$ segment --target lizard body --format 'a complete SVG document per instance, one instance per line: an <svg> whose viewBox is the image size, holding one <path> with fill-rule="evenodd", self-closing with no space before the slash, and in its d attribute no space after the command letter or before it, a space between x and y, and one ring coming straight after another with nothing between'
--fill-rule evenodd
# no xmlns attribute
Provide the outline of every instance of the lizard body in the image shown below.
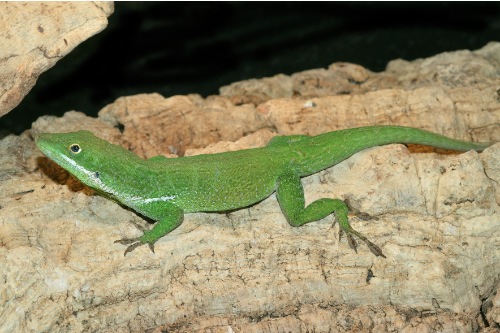
<svg viewBox="0 0 500 333"><path fill-rule="evenodd" d="M322 219L334 212L342 232L346 232L350 246L356 249L355 235L365 242L374 254L383 256L381 249L351 227L347 218L348 209L345 203L339 199L323 198L305 206L303 188L299 178L310 175L337 164L363 149L393 143L413 143L454 150L482 150L491 144L461 141L418 129L396 126L370 126L330 132L314 136L296 135L275 137L264 147L223 153L174 158L158 156L146 160L119 146L98 138L88 131L68 133L40 134L36 139L36 144L42 152L87 185L102 195L131 208L145 216L157 221L153 228L137 238L116 241L125 244L131 244L124 253L126 254L142 244L148 244L152 250L155 242L181 224L185 213L226 211L246 207L264 199L276 191L279 204L288 222L294 227Z"/></svg>

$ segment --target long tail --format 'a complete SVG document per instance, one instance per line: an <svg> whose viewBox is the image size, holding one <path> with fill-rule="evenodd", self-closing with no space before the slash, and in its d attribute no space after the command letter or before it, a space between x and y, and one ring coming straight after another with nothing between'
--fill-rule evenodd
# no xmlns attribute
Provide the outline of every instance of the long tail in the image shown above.
<svg viewBox="0 0 500 333"><path fill-rule="evenodd" d="M492 143L476 142L471 142L453 139L445 136L422 130L408 127L396 126L368 126L331 132L322 134L297 142L294 146L297 152L302 157L297 163L301 176L312 174L336 164L362 150L371 147L395 143L403 143L420 144L440 148L462 151L472 150L481 151L490 146Z"/></svg>

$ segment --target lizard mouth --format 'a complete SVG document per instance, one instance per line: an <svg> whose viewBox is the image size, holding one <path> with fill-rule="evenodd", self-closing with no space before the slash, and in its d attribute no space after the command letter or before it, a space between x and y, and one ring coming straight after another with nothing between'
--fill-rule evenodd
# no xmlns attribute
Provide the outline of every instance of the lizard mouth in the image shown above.
<svg viewBox="0 0 500 333"><path fill-rule="evenodd" d="M43 133L35 136L35 143L36 145L44 155L78 178L83 175L81 181L88 185L89 185L87 179L90 172L81 166L75 161L70 157L65 154L65 152L58 149L61 144L56 138L57 134Z"/></svg>

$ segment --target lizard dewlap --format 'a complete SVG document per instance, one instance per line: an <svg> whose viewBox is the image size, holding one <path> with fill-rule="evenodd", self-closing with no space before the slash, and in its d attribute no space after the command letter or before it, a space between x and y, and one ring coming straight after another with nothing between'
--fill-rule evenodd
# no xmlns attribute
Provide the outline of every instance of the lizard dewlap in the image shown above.
<svg viewBox="0 0 500 333"><path fill-rule="evenodd" d="M317 200L305 207L303 187L300 178L310 175L337 164L363 149L393 143L413 143L454 150L483 150L491 143L477 143L457 140L433 133L417 129L397 126L370 126L330 132L314 136L296 135L275 137L264 147L223 153L170 159L158 156L145 160L120 146L112 144L95 136L88 130L70 133L40 134L36 139L36 144L42 152L85 184L104 196L133 209L143 215L157 221L153 228L137 238L116 241L123 244L130 244L125 254L144 244L148 244L152 250L155 242L181 224L185 213L226 211L246 207L262 200L275 192L282 211L289 223L296 227L324 218L334 212L342 232L346 233L350 246L356 249L355 236L362 240L376 256L384 256L380 248L350 226L347 215L348 211L347 205L339 199L325 198Z"/></svg>

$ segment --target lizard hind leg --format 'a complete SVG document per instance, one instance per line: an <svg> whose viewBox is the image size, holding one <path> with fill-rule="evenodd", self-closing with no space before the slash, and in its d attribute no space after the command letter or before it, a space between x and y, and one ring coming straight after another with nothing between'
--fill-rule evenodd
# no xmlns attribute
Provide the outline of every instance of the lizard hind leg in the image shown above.
<svg viewBox="0 0 500 333"><path fill-rule="evenodd" d="M357 236L361 240L366 243L371 252L377 256L385 257L380 248L369 240L362 234L353 229L349 223L348 218L348 206L341 200L337 199L325 198L319 199L311 203L306 208L305 203L303 187L299 175L289 172L278 177L276 195L282 211L290 225L296 227L301 226L307 223L317 221L335 212L336 220L339 222L340 228L339 238L345 231L350 247L357 252L356 248L357 244L353 236Z"/></svg>

